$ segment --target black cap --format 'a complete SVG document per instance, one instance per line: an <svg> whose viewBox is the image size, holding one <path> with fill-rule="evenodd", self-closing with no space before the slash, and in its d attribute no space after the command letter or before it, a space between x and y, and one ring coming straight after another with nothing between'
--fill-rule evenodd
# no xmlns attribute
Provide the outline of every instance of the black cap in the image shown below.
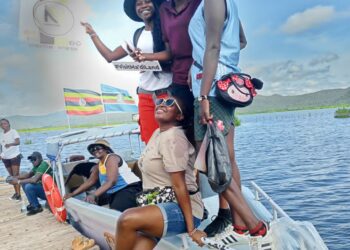
<svg viewBox="0 0 350 250"><path fill-rule="evenodd" d="M42 156L40 152L34 151L36 152L34 152L29 156L26 158L29 160L35 159L39 159L42 160Z"/></svg>

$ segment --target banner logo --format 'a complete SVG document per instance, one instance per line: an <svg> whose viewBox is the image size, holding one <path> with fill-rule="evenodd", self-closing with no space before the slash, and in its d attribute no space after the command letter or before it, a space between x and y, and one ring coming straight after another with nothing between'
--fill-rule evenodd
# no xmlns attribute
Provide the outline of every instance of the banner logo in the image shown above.
<svg viewBox="0 0 350 250"><path fill-rule="evenodd" d="M33 10L33 18L36 25L42 33L51 36L62 36L68 33L72 30L74 23L74 17L72 12L67 6L62 4L58 2L48 1L39 1L34 5Z"/></svg>

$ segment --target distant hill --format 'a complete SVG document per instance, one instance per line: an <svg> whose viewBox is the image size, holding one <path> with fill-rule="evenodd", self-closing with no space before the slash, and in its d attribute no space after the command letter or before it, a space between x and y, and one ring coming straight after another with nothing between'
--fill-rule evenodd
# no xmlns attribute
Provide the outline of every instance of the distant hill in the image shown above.
<svg viewBox="0 0 350 250"><path fill-rule="evenodd" d="M67 115L65 111L58 112L52 113L46 115L36 116L13 116L8 118L13 125L15 129L45 128L53 127L66 126L68 125ZM123 123L132 121L132 114L128 113L108 113L107 116L103 114L88 116L70 116L69 119L71 126L93 124L105 124L107 120L109 124L110 123Z"/></svg>
<svg viewBox="0 0 350 250"><path fill-rule="evenodd" d="M244 108L238 109L238 113L244 114L245 113L252 113L267 112L287 110L309 109L321 107L340 106L345 105L350 106L350 87L345 89L336 89L324 90L313 93L306 94L293 96L284 96L280 95L264 96L258 94L253 102L250 106Z"/></svg>
<svg viewBox="0 0 350 250"><path fill-rule="evenodd" d="M252 105L245 108L238 109L238 114L251 113L268 112L288 110L307 109L335 106L350 105L350 87L345 89L336 89L324 90L313 93L294 96L285 96L277 95L267 96L257 95ZM16 116L8 117L14 128L19 129L39 128L63 126L67 125L67 117L65 111L62 111L40 116ZM109 113L106 118L105 114L89 116L70 116L70 123L72 126L88 124L104 124L107 118L109 123L115 123L132 122L132 115L129 113Z"/></svg>

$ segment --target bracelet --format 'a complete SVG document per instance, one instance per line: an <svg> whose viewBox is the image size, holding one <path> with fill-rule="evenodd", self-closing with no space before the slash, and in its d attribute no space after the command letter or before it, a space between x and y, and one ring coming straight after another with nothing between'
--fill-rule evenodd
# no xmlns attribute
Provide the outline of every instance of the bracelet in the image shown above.
<svg viewBox="0 0 350 250"><path fill-rule="evenodd" d="M97 37L97 34L95 33L91 33L93 34L89 34L91 38L96 37Z"/></svg>
<svg viewBox="0 0 350 250"><path fill-rule="evenodd" d="M202 95L198 97L198 101L200 102L204 100L208 100L208 96L206 95Z"/></svg>
<svg viewBox="0 0 350 250"><path fill-rule="evenodd" d="M190 232L188 233L190 237L192 237L194 233L199 229L195 228Z"/></svg>

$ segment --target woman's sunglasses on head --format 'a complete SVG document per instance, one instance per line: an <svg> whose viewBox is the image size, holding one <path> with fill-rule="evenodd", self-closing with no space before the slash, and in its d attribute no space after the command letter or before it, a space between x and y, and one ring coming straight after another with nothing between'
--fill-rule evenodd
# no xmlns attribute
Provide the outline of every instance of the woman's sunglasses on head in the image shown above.
<svg viewBox="0 0 350 250"><path fill-rule="evenodd" d="M164 98L160 98L155 100L155 104L156 106L165 105L166 107L170 107L174 105L176 105L176 106L179 110L181 114L183 114L182 110L179 105L177 101L175 100L177 99L171 98L166 99Z"/></svg>

